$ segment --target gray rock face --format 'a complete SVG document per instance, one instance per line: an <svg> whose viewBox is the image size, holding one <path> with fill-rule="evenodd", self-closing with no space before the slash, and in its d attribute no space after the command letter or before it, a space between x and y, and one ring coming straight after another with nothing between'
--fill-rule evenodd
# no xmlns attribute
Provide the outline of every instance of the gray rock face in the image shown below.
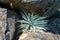
<svg viewBox="0 0 60 40"><path fill-rule="evenodd" d="M60 40L60 35L47 32L40 32L36 31L38 32L32 32L24 33L20 36L19 40Z"/></svg>
<svg viewBox="0 0 60 40"><path fill-rule="evenodd" d="M6 39L5 38L5 33L4 35L6 28L6 15L7 17L6 13L7 15L7 10L3 8L0 8L0 40Z"/></svg>
<svg viewBox="0 0 60 40"><path fill-rule="evenodd" d="M56 34L60 34L60 18L54 18L49 21L51 21L48 25L48 30L53 33Z"/></svg>
<svg viewBox="0 0 60 40"><path fill-rule="evenodd" d="M7 11L8 15L7 13L7 18L8 26L10 30L10 40L12 40L15 29L15 17L14 12L13 12L9 10Z"/></svg>
<svg viewBox="0 0 60 40"><path fill-rule="evenodd" d="M14 12L11 11L4 8L0 8L0 40L12 40L13 35L15 28L15 19Z"/></svg>

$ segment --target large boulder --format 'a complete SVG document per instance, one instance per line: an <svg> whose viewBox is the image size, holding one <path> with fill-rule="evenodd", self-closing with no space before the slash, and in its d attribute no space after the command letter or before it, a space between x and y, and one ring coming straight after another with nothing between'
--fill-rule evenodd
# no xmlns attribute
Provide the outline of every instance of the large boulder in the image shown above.
<svg viewBox="0 0 60 40"><path fill-rule="evenodd" d="M12 40L15 28L15 17L14 12L13 12L10 10L8 10L4 8L0 8L0 40Z"/></svg>
<svg viewBox="0 0 60 40"><path fill-rule="evenodd" d="M19 40L60 40L60 35L59 34L55 34L48 32L40 31L32 32L34 31L30 32L24 33L19 37Z"/></svg>

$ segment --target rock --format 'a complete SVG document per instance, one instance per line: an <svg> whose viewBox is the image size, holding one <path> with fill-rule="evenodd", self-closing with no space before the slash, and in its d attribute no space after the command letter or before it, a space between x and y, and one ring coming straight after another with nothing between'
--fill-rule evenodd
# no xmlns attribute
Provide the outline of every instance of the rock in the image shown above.
<svg viewBox="0 0 60 40"><path fill-rule="evenodd" d="M6 13L7 15L7 10L3 8L0 8L0 40L4 40L2 39L7 40L5 39L5 35L6 25L6 15L7 17Z"/></svg>
<svg viewBox="0 0 60 40"><path fill-rule="evenodd" d="M10 10L8 10L4 8L0 8L0 40L10 40L8 39L12 40L15 28L15 17L14 12L13 12ZM9 37L8 38L8 36L9 36Z"/></svg>
<svg viewBox="0 0 60 40"><path fill-rule="evenodd" d="M43 32L45 31L41 32L38 31L34 32L33 31L31 32L23 33L19 38L19 40L60 40L60 35L51 33L49 32Z"/></svg>

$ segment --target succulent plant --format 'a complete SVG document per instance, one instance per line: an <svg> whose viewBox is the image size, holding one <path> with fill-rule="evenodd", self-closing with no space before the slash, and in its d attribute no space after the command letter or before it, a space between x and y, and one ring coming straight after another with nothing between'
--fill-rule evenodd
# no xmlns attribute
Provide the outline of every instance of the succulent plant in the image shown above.
<svg viewBox="0 0 60 40"><path fill-rule="evenodd" d="M22 28L23 28L24 31L31 30L37 30L35 29L41 30L41 29L45 30L45 26L47 25L47 21L49 20L45 20L46 17L39 16L34 14L35 13L20 13L23 15L21 15L23 18L23 20L18 20L16 21L21 23L21 25L18 25Z"/></svg>

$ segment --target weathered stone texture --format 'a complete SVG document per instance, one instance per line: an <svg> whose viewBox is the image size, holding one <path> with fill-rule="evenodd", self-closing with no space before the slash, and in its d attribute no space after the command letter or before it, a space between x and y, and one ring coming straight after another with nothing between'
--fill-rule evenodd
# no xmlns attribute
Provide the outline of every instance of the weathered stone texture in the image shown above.
<svg viewBox="0 0 60 40"><path fill-rule="evenodd" d="M59 34L55 34L48 32L43 32L45 31L39 32L41 31L33 32L34 31L30 32L24 33L19 37L19 40L60 40L60 35Z"/></svg>
<svg viewBox="0 0 60 40"><path fill-rule="evenodd" d="M13 11L5 9L6 8L0 8L0 40L12 40L15 28L15 16Z"/></svg>
<svg viewBox="0 0 60 40"><path fill-rule="evenodd" d="M0 8L0 40L5 39L5 35L6 25L6 16L7 10L3 8Z"/></svg>
<svg viewBox="0 0 60 40"><path fill-rule="evenodd" d="M7 12L8 14L7 15L7 19L8 25L10 29L10 40L12 40L15 29L15 16L13 11L8 10Z"/></svg>

